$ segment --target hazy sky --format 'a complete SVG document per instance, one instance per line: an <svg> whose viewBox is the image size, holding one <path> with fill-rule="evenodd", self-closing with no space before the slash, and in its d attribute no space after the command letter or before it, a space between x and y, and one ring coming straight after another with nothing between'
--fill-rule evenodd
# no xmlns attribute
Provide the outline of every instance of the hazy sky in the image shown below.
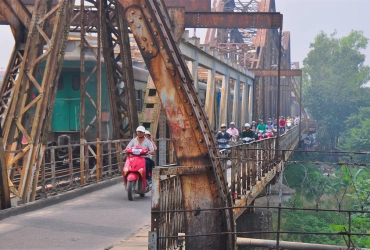
<svg viewBox="0 0 370 250"><path fill-rule="evenodd" d="M291 61L299 61L301 66L302 61L307 55L310 43L314 41L314 38L321 30L328 34L330 34L337 30L337 37L347 36L351 30L363 30L365 37L370 38L370 0L275 0L277 11L283 14L283 31L291 31ZM1 37L0 42L0 67L6 67L14 42L8 26L0 26L0 33ZM370 41L368 47L363 53L367 56L366 64L370 66Z"/></svg>

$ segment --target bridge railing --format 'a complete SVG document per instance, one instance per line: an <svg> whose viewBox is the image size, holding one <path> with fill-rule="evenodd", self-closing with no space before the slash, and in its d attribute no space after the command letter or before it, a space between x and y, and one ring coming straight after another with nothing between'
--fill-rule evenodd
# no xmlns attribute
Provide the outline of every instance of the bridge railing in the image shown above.
<svg viewBox="0 0 370 250"><path fill-rule="evenodd" d="M74 189L79 187L88 185L118 176L121 176L121 171L124 161L124 156L121 152L122 146L127 144L130 141L127 139L114 140L86 142L83 144L70 144L58 146L50 146L45 148L44 155L37 180L36 199L58 194L62 192ZM12 191L12 199L18 200L16 190L20 184L21 175L24 163L23 158L18 158L11 166L8 170L10 174L10 188ZM165 142L166 147L159 147L159 152L154 157L157 163L159 157L165 158L162 161L169 163L171 161L172 151L170 139L159 139L155 141L162 144ZM27 145L22 145L25 149L21 149L16 151L4 151L7 153L19 153L26 149ZM80 158L80 148L84 147L84 157ZM84 167L82 170L79 163L84 160ZM100 145L100 153L96 150L98 145Z"/></svg>
<svg viewBox="0 0 370 250"><path fill-rule="evenodd" d="M246 144L237 145L222 151L218 156L224 174L224 178L227 182L235 205L237 205L237 201L243 198L249 199L249 205L253 200L274 177L279 170L279 160L274 156L278 152L275 147L276 141L275 137ZM202 166L178 166L173 165L167 166L156 167L153 171L152 206L152 225L151 223L152 239L156 238L158 249L173 249L179 246L182 242L181 237L178 237L179 233L183 233L185 228L185 213L193 213L197 211L184 211L182 196L181 176L191 174L204 173L206 167ZM291 153L290 149L296 146L298 142L299 127L297 126L289 130L280 137L279 149L288 150L284 154L284 160L288 159Z"/></svg>

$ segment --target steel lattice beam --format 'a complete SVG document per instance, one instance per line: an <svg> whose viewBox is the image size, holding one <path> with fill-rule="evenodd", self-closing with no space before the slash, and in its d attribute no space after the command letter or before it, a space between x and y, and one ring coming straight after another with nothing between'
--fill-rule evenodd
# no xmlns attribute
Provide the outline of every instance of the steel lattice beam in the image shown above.
<svg viewBox="0 0 370 250"><path fill-rule="evenodd" d="M128 131L130 135L135 133L136 128L138 125L138 119L134 83L134 79L132 69L132 64L128 26L123 16L122 6L115 0L104 0L104 8L101 9L103 21L102 32L102 41L104 48L104 57L108 85L110 97L110 103L112 118L114 138L125 138ZM125 82L124 89L120 94L118 87L121 82ZM115 57L114 51L116 47L119 47L119 53L117 57ZM123 126L123 120L127 118L127 124L125 128ZM118 25L113 25L115 23Z"/></svg>
<svg viewBox="0 0 370 250"><path fill-rule="evenodd" d="M53 94L56 87L63 60L64 49L67 36L65 32L69 33L69 24L73 8L74 0L61 0L58 5L52 7L51 0L39 0L35 3L29 34L26 42L24 45L24 52L21 63L19 65L19 72L14 83L13 94L9 101L9 109L4 121L4 143L6 148L11 149L17 149L22 137L26 138L28 145L22 152L16 154L10 153L5 156L8 172L19 158L23 157L23 166L20 184L17 190L12 190L26 202L34 199L39 170L44 151L46 134L50 120L48 116L49 110L53 108ZM40 81L37 75L38 65L45 60L45 69ZM35 110L34 120L29 123L27 120L27 114L31 109ZM33 88L40 94L32 100ZM16 44L21 43L16 40ZM48 46L45 50L45 44Z"/></svg>

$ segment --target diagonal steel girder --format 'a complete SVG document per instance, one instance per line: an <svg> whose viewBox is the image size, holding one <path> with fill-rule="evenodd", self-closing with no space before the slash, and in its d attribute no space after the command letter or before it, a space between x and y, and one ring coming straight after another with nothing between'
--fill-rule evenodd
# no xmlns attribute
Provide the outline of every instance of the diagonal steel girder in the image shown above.
<svg viewBox="0 0 370 250"><path fill-rule="evenodd" d="M24 45L24 53L14 85L13 92L14 93L10 101L8 113L4 118L4 131L3 133L5 148L16 149L22 137L26 138L28 146L19 153L9 153L6 157L6 165L9 170L16 161L23 157L23 165L20 183L18 190L15 190L17 196L20 196L23 202L27 202L34 199L39 170L42 159L45 146L45 141L49 126L48 125L50 121L49 117L54 104L57 83L63 60L64 52L69 30L69 25L72 13L74 2L73 0L60 0L57 6L52 7L52 0L37 0L34 7L26 43ZM45 70L39 78L37 75L38 65L45 61ZM27 113L31 110L35 110L34 119L28 125L27 120ZM36 89L39 95L32 100L33 89Z"/></svg>
<svg viewBox="0 0 370 250"><path fill-rule="evenodd" d="M129 25L137 43L158 92L162 107L165 112L175 150L178 164L184 166L208 166L203 174L191 176L181 176L183 199L185 209L215 208L225 206L232 207L232 200L223 175L221 166L218 160L214 141L209 123L195 91L192 78L184 60L167 24L164 14L166 10L163 1L139 0L119 0L124 9L125 18ZM233 212L227 209L221 215L215 210L195 216L191 213L186 213L185 234L199 234L229 232L235 232ZM234 233L223 237L218 235L208 237L200 242L186 239L186 246L190 249L234 249L235 243Z"/></svg>
<svg viewBox="0 0 370 250"><path fill-rule="evenodd" d="M111 109L114 139L125 138L128 131L130 135L134 134L138 124L138 120L135 89L130 46L128 26L124 18L122 6L115 0L103 0L103 8L100 9L101 13L102 23L101 31L102 35L103 52L108 86L110 98L109 97ZM124 82L124 90L119 94L119 86L121 82ZM119 54L115 57L114 50L119 46ZM123 120L128 119L127 125L123 127Z"/></svg>
<svg viewBox="0 0 370 250"><path fill-rule="evenodd" d="M0 87L0 121L3 122L3 118L6 113L11 98L13 93L13 89L15 80L18 73L24 52L24 45L26 40L26 36L25 36L28 32L27 28L13 11L12 5L9 5L6 0L0 0L0 11L1 15L5 18L10 25L11 30L12 30L15 42L11 56L8 65L7 69ZM23 4L18 0L14 0L13 4Z"/></svg>

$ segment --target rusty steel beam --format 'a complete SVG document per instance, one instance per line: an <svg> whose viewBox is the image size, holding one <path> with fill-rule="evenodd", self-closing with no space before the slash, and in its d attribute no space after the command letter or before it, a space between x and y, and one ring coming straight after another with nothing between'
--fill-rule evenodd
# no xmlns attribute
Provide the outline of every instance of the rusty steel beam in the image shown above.
<svg viewBox="0 0 370 250"><path fill-rule="evenodd" d="M63 61L63 57L65 49L65 44L68 34L64 34L63 30L69 33L69 23L68 21L73 9L73 0L61 0L57 6L52 7L50 0L38 0L35 5L31 23L30 24L30 33L24 46L24 54L20 65L19 72L15 80L12 99L10 101L8 112L4 120L4 143L6 148L16 149L21 141L22 137L26 138L28 145L25 149L27 153L23 155L10 153L6 156L8 170L19 159L23 156L23 171L17 193L22 199L24 203L34 199L39 170L45 147L44 133L48 131L48 110L53 108L53 103L50 102L52 93L57 86L58 76L59 70ZM38 77L38 65L45 61L45 71ZM31 121L27 120L29 110L34 110L34 119ZM32 99L33 89L36 89L39 94L36 98ZM47 44L48 48L43 47Z"/></svg>
<svg viewBox="0 0 370 250"><path fill-rule="evenodd" d="M107 81L110 104L114 138L118 139L127 137L127 133L133 135L138 125L138 119L136 103L136 98L134 86L134 79L132 69L132 63L130 45L127 24L122 13L122 6L115 1L111 1L103 0L104 6L100 11L103 12L101 16L104 20L103 24L101 28L102 34L103 51ZM119 85L121 82L125 82L124 91L119 94ZM117 45L119 47L120 51L116 58L114 51ZM127 119L127 125L123 128L123 119ZM114 23L119 25L111 25Z"/></svg>
<svg viewBox="0 0 370 250"><path fill-rule="evenodd" d="M283 15L278 12L270 13L259 12L249 13L235 12L231 13L217 12L209 12L211 13L203 12L185 12L185 27L188 28L242 28L277 29L282 26Z"/></svg>
<svg viewBox="0 0 370 250"><path fill-rule="evenodd" d="M283 15L277 12L273 13L261 13L257 12L253 13L249 13L227 12L185 12L185 28L250 28L273 29L278 29L282 23ZM86 14L86 19L85 23L91 20L91 15L94 15L92 10L89 14ZM74 20L71 24L71 26L80 26L80 20ZM6 24L6 20L0 16L0 24ZM92 23L92 26L97 26L98 24L96 21ZM75 10L74 15L80 12Z"/></svg>
<svg viewBox="0 0 370 250"><path fill-rule="evenodd" d="M215 145L209 123L194 89L193 80L174 38L164 16L166 10L163 1L139 0L118 0L125 10L125 17L129 25L158 92L159 97L166 115L176 153L177 163L184 166L213 166L204 174L181 176L183 199L185 209L208 208L213 207L232 206L232 200L220 165L218 161ZM234 220L232 211L227 210L220 214L216 212L202 213L197 216L187 213L185 234L193 234L231 232L235 232ZM200 241L186 240L186 246L192 249L234 249L235 239L233 233L226 236L212 236ZM208 225L202 228L198 225Z"/></svg>
<svg viewBox="0 0 370 250"><path fill-rule="evenodd" d="M11 207L10 196L9 186L8 179L8 173L6 165L4 148L2 134L1 125L0 127L0 210L6 209Z"/></svg>
<svg viewBox="0 0 370 250"><path fill-rule="evenodd" d="M260 77L263 76L278 76L278 70L264 69L251 69L250 71L256 76ZM300 69L281 69L280 72L280 76L286 76L290 77L297 76L302 76L302 70Z"/></svg>
<svg viewBox="0 0 370 250"><path fill-rule="evenodd" d="M17 0L3 0L0 2L2 2L8 5L10 9L21 22L27 29L31 21L31 14L22 2L23 1ZM3 12L0 13L4 14Z"/></svg>
<svg viewBox="0 0 370 250"><path fill-rule="evenodd" d="M194 12L211 12L211 0L165 0L165 3L167 7L185 7L185 11Z"/></svg>

